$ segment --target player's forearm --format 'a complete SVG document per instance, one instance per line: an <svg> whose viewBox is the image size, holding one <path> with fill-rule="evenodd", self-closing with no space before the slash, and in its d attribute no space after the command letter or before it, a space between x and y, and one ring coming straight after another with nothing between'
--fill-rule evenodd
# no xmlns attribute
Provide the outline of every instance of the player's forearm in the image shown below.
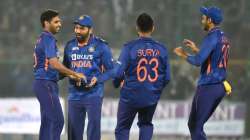
<svg viewBox="0 0 250 140"><path fill-rule="evenodd" d="M70 70L60 63L57 65L56 65L55 69L56 69L60 72L64 74L65 76L76 75L76 73L74 71Z"/></svg>
<svg viewBox="0 0 250 140"><path fill-rule="evenodd" d="M186 58L187 62L188 62L193 65L198 66L200 66L202 63L201 58L197 55L195 56L189 56Z"/></svg>
<svg viewBox="0 0 250 140"><path fill-rule="evenodd" d="M49 60L50 65L55 69L57 70L62 74L66 76L73 75L75 76L76 74L77 73L67 68L62 64L59 62L57 58L53 58Z"/></svg>
<svg viewBox="0 0 250 140"><path fill-rule="evenodd" d="M98 82L101 82L102 83L112 78L114 78L115 73L114 75L115 72L114 69L109 69L111 70L106 70L104 73L99 76L98 77Z"/></svg>

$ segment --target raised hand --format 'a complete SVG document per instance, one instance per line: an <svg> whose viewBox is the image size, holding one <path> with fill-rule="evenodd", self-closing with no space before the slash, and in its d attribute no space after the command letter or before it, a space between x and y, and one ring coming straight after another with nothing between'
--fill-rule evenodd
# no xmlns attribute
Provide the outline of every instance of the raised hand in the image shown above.
<svg viewBox="0 0 250 140"><path fill-rule="evenodd" d="M178 47L174 49L174 53L179 56L182 56L184 53L184 49L183 51L182 47Z"/></svg>
<svg viewBox="0 0 250 140"><path fill-rule="evenodd" d="M185 59L186 59L188 55L189 54L185 52L182 47L178 47L174 49L174 53L179 56Z"/></svg>
<svg viewBox="0 0 250 140"><path fill-rule="evenodd" d="M185 40L184 38L183 43L185 46L190 48L193 52L198 53L199 52L199 48L197 47L196 46L194 42L190 40L186 39Z"/></svg>

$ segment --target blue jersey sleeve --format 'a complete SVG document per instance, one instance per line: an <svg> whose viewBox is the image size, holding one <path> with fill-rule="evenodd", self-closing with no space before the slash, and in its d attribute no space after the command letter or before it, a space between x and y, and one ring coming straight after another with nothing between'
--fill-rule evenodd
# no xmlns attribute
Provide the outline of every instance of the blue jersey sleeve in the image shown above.
<svg viewBox="0 0 250 140"><path fill-rule="evenodd" d="M102 82L101 83L111 78L113 74L113 60L112 56L111 51L107 44L103 44L102 49L103 47L103 51L101 59L102 59L102 65L103 65L105 70L104 73L99 76L98 77L98 82Z"/></svg>
<svg viewBox="0 0 250 140"><path fill-rule="evenodd" d="M215 37L213 36L210 36L206 37L202 43L200 48L201 48L198 54L194 55L191 55L187 57L187 61L191 64L196 66L200 66L209 56L212 51L213 51L216 46L217 41Z"/></svg>
<svg viewBox="0 0 250 140"><path fill-rule="evenodd" d="M113 81L114 88L115 86L116 88L119 87L121 82L123 81L124 77L125 69L126 71L129 61L128 53L129 55L129 53L127 48L129 47L124 46L122 50L117 63L116 64L115 69L115 73L114 71L115 75Z"/></svg>
<svg viewBox="0 0 250 140"><path fill-rule="evenodd" d="M56 44L56 40L51 38L46 38L45 41L45 54L46 58L51 59L49 58L57 57L57 51Z"/></svg>

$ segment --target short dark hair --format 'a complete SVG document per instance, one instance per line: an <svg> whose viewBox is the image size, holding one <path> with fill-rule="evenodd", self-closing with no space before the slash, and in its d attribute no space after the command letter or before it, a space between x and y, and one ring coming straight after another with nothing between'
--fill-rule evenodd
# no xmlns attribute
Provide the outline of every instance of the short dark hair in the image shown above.
<svg viewBox="0 0 250 140"><path fill-rule="evenodd" d="M46 21L50 22L53 18L59 15L59 12L55 10L50 9L46 10L42 13L40 17L40 21L43 28L45 26L44 23Z"/></svg>
<svg viewBox="0 0 250 140"><path fill-rule="evenodd" d="M136 24L139 30L139 31L144 32L149 32L153 30L154 22L150 15L146 13L143 13L139 15L137 19Z"/></svg>

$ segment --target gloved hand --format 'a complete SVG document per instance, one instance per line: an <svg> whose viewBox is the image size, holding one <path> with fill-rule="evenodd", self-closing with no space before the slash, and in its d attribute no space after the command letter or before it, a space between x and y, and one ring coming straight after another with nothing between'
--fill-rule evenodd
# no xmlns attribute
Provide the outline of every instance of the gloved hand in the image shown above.
<svg viewBox="0 0 250 140"><path fill-rule="evenodd" d="M87 84L87 79L85 78L81 78L80 81L76 82L76 84L79 88L81 86L85 87Z"/></svg>
<svg viewBox="0 0 250 140"><path fill-rule="evenodd" d="M229 95L230 95L232 91L232 88L228 81L224 80L226 81L223 81L223 83L225 90L228 96Z"/></svg>
<svg viewBox="0 0 250 140"><path fill-rule="evenodd" d="M93 76L95 77L92 77L90 83L87 85L85 86L88 88L94 87L97 83L98 80L97 77Z"/></svg>

